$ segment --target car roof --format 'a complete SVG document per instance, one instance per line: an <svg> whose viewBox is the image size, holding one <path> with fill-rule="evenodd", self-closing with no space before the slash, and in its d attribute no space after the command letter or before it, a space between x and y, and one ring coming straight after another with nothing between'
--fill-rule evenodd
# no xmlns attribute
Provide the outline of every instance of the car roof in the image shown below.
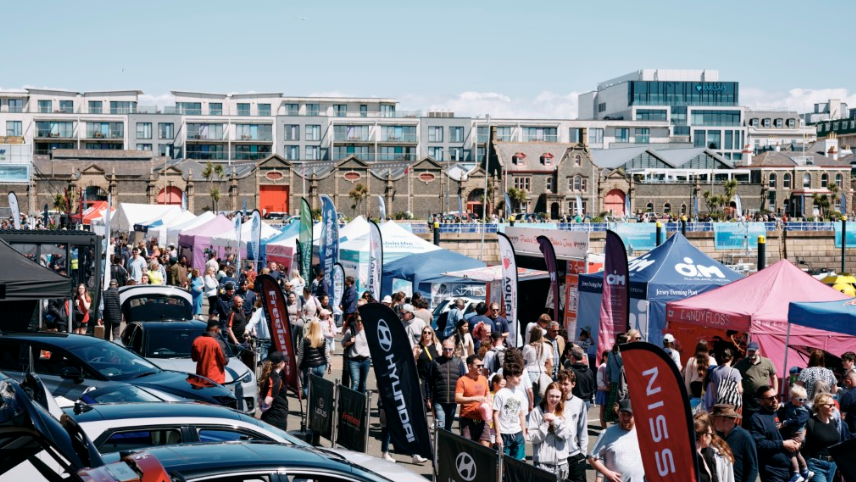
<svg viewBox="0 0 856 482"><path fill-rule="evenodd" d="M170 472L178 472L186 477L225 473L245 469L259 470L280 468L295 469L318 469L349 473L353 472L349 465L331 459L313 450L284 444L251 442L210 443L145 448L145 452L154 457Z"/></svg>
<svg viewBox="0 0 856 482"><path fill-rule="evenodd" d="M197 320L187 320L177 321L166 320L162 321L134 321L129 324L134 325L139 325L143 327L145 331L172 331L197 330L206 331L207 323Z"/></svg>
<svg viewBox="0 0 856 482"><path fill-rule="evenodd" d="M110 403L86 405L80 413L76 413L73 407L64 409L65 413L72 416L80 423L128 419L163 418L167 417L186 418L192 417L201 418L213 418L246 421L249 417L225 407L213 405L189 402L154 402L144 403Z"/></svg>
<svg viewBox="0 0 856 482"><path fill-rule="evenodd" d="M18 340L42 343L55 346L66 349L93 345L101 343L110 343L110 342L94 337L83 335L60 333L29 332L25 333L6 333L0 334L0 340Z"/></svg>

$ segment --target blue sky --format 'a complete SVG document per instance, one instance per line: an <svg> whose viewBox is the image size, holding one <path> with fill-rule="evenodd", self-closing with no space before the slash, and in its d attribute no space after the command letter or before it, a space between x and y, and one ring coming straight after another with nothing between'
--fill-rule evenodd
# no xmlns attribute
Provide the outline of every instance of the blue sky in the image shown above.
<svg viewBox="0 0 856 482"><path fill-rule="evenodd" d="M595 89L597 82L643 68L717 69L721 80L740 81L742 104L759 107L788 107L799 110L830 97L848 98L855 107L854 66L845 32L854 17L856 3L846 0L826 0L817 4L796 1L728 0L693 2L671 0L591 2L569 1L540 2L472 1L265 1L62 1L46 0L37 4L21 1L4 5L0 38L8 49L0 73L0 88L52 87L76 90L142 89L148 96L141 103L170 104L169 90L228 92L283 92L289 95L339 95L392 97L401 101L399 109L454 110L457 114L532 117L575 117L576 94Z"/></svg>

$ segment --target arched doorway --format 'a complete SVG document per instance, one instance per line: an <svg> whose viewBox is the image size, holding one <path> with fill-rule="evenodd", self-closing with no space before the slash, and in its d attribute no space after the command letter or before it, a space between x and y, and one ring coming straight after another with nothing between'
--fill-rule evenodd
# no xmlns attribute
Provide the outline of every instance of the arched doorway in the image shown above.
<svg viewBox="0 0 856 482"><path fill-rule="evenodd" d="M176 205L182 205L182 190L174 186L170 186L160 190L157 197L157 204Z"/></svg>
<svg viewBox="0 0 856 482"><path fill-rule="evenodd" d="M625 215L625 204L626 196L624 192L619 189L613 189L608 192L605 197L605 211L610 212L614 215L619 216Z"/></svg>
<svg viewBox="0 0 856 482"><path fill-rule="evenodd" d="M467 198L467 207L466 205L467 212L474 213L480 220L483 212L483 196L484 190L480 188L471 191Z"/></svg>
<svg viewBox="0 0 856 482"><path fill-rule="evenodd" d="M554 220L559 218L560 217L559 210L559 204L555 202L552 202L550 206L550 218Z"/></svg>
<svg viewBox="0 0 856 482"><path fill-rule="evenodd" d="M87 186L84 191L84 197L86 201L86 208L92 205L98 201L107 201L109 195L101 187L97 186Z"/></svg>

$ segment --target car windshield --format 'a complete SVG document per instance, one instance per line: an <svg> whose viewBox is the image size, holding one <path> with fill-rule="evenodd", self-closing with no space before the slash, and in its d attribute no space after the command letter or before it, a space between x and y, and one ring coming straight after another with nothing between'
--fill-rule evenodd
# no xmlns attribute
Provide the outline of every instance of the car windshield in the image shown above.
<svg viewBox="0 0 856 482"><path fill-rule="evenodd" d="M123 303L125 322L138 321L180 320L188 320L192 318L192 305L186 300L178 296L171 296L167 294L159 294L151 293L130 298Z"/></svg>
<svg viewBox="0 0 856 482"><path fill-rule="evenodd" d="M110 380L128 380L162 372L161 370L150 362L128 350L109 342L103 341L99 343L84 344L69 348L69 352L78 358L90 369L98 372Z"/></svg>
<svg viewBox="0 0 856 482"><path fill-rule="evenodd" d="M446 307L447 306L453 301L455 301L451 298L444 300L438 304L436 308L434 309L433 314L435 317L441 315L444 311Z"/></svg>
<svg viewBox="0 0 856 482"><path fill-rule="evenodd" d="M190 329L183 328L179 329L167 329L149 330L146 337L145 358L190 358L192 345L193 341L199 336L203 334L204 329ZM226 350L226 356L231 357L232 353L227 343Z"/></svg>

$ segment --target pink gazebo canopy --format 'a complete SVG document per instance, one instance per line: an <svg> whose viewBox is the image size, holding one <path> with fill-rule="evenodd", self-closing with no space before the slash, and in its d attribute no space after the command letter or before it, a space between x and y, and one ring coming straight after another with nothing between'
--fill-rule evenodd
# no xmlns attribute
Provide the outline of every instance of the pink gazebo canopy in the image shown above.
<svg viewBox="0 0 856 482"><path fill-rule="evenodd" d="M186 231L180 233L178 243L180 247L189 248L191 251L190 261L192 267L202 270L206 261L204 252L206 248L210 247L211 241L211 237L227 230L231 227L234 228L234 222L222 215L219 215L208 222Z"/></svg>
<svg viewBox="0 0 856 482"><path fill-rule="evenodd" d="M763 356L770 358L778 370L783 369L788 325L788 310L790 302L832 301L850 299L846 295L817 280L786 260L782 260L754 274L721 287L693 297L667 303L667 321L671 327L674 322L702 326L717 329L750 332L751 340L758 342ZM839 355L851 349L856 342L856 338L814 329L793 325L790 334L790 345L817 348ZM790 349L787 363L791 366L805 366L805 362L794 349Z"/></svg>

